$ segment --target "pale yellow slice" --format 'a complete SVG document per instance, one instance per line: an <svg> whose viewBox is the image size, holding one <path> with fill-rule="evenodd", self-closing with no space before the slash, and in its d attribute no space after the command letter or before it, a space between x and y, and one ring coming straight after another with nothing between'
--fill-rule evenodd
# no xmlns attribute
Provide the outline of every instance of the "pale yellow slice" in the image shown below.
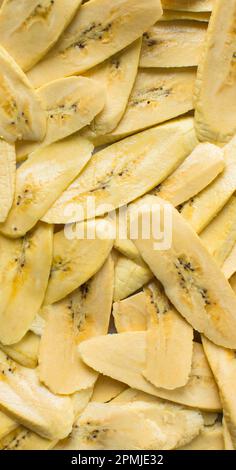
<svg viewBox="0 0 236 470"><path fill-rule="evenodd" d="M0 208L0 222L4 222L6 219L11 208L13 202L15 189L16 161L15 146L10 144L0 138L0 199L1 203Z"/></svg>
<svg viewBox="0 0 236 470"><path fill-rule="evenodd" d="M131 296L121 301L115 302L113 305L113 315L116 329L118 333L128 332L135 331L145 331L147 327L147 316L146 299L146 295L143 291Z"/></svg>
<svg viewBox="0 0 236 470"><path fill-rule="evenodd" d="M39 344L40 340L39 337L32 332L28 331L21 341L11 346L5 346L0 344L0 349L4 352L11 358L15 361L24 366L30 368L36 368L38 361L38 356Z"/></svg>
<svg viewBox="0 0 236 470"><path fill-rule="evenodd" d="M137 291L150 281L153 277L153 274L148 267L142 260L138 262L123 256L119 254L115 267L114 297L115 302L119 301L128 297Z"/></svg>

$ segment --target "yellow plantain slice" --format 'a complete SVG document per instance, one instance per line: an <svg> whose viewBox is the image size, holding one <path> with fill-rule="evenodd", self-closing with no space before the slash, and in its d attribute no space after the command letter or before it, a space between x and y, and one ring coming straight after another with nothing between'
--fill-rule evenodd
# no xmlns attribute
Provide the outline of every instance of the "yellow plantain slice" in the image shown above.
<svg viewBox="0 0 236 470"><path fill-rule="evenodd" d="M0 411L0 450L1 448L1 439L7 435L18 427L18 424L13 420L9 417Z"/></svg>
<svg viewBox="0 0 236 470"><path fill-rule="evenodd" d="M110 223L104 219L98 219L82 223L76 225L77 233L72 234L71 239L67 232L63 230L57 232L54 236L53 259L50 277L44 303L46 305L59 301L86 282L102 267L113 246L113 239L107 236L108 232L111 227Z"/></svg>
<svg viewBox="0 0 236 470"><path fill-rule="evenodd" d="M115 265L115 271L114 294L114 300L115 302L119 301L128 297L134 293L141 288L148 282L153 278L153 274L145 263L142 261L137 262L121 255L120 255Z"/></svg>
<svg viewBox="0 0 236 470"><path fill-rule="evenodd" d="M232 441L228 428L225 418L223 418L223 430L224 446L225 450L234 450L233 444Z"/></svg>
<svg viewBox="0 0 236 470"><path fill-rule="evenodd" d="M6 219L13 203L15 188L16 159L15 150L14 145L8 143L1 139L0 140L0 199L1 203L0 208L0 222L4 222Z"/></svg>
<svg viewBox="0 0 236 470"><path fill-rule="evenodd" d="M182 11L182 10L186 11L195 12L207 12L212 10L212 6L214 5L215 0L162 0L162 4L164 9Z"/></svg>
<svg viewBox="0 0 236 470"><path fill-rule="evenodd" d="M114 379L125 383L131 387L145 392L151 395L155 396L192 407L210 411L216 411L221 410L221 405L216 384L207 362L201 345L194 342L192 371L187 385L178 389L172 390L167 390L155 387L145 379L142 373L145 367L146 355L146 332L130 332L128 333L116 334L103 336L85 341L81 344L79 348L82 358L86 364L101 373Z"/></svg>
<svg viewBox="0 0 236 470"><path fill-rule="evenodd" d="M3 345L11 345L20 341L28 331L36 314L42 305L48 281L52 258L53 239L52 226L41 223L32 231L28 233L22 240L8 240L1 237L1 243L2 247L5 252L3 255L3 264L1 265L2 291L2 295L5 299L1 302L0 315L0 340ZM6 274L5 269L10 271Z"/></svg>
<svg viewBox="0 0 236 470"><path fill-rule="evenodd" d="M145 289L146 297L147 319L146 365L143 373L147 380L157 387L159 387L170 390L185 386L188 382L191 371L193 348L193 329L178 313L165 296L162 286L156 282L151 282Z"/></svg>
<svg viewBox="0 0 236 470"><path fill-rule="evenodd" d="M160 0L149 0L147 3L142 0L119 0L119 3L115 0L94 0L82 6L78 13L55 46L44 59L31 70L28 75L33 84L36 88L55 79L82 73L107 59L127 46L137 39L152 25L161 17L162 11Z"/></svg>
<svg viewBox="0 0 236 470"><path fill-rule="evenodd" d="M210 17L211 13L209 12L198 12L200 11L194 12L190 11L174 10L167 10L167 9L163 11L163 15L162 16L158 21L162 21L183 20L191 20L203 22L209 22Z"/></svg>
<svg viewBox="0 0 236 470"><path fill-rule="evenodd" d="M14 142L17 140L43 140L46 130L46 117L45 113L41 107L39 100L30 83L25 75L20 68L2 46L0 46L0 64L1 74L0 97L0 136L9 142Z"/></svg>
<svg viewBox="0 0 236 470"><path fill-rule="evenodd" d="M194 450L208 450L206 451L215 450L225 450L222 425L221 423L217 423L211 426L205 426L200 432L200 434L189 443L184 446L179 447L177 450L183 450L187 451Z"/></svg>
<svg viewBox="0 0 236 470"><path fill-rule="evenodd" d="M115 302L113 305L113 315L116 329L118 333L128 332L135 331L145 331L147 327L147 316L146 299L146 295L143 291L128 298L121 301Z"/></svg>
<svg viewBox="0 0 236 470"><path fill-rule="evenodd" d="M48 223L65 223L78 221L82 219L102 215L128 203L150 190L165 179L183 161L196 145L196 140L193 128L193 118L185 118L143 132L112 145L96 153L82 173L61 196L42 219Z"/></svg>
<svg viewBox="0 0 236 470"><path fill-rule="evenodd" d="M173 206L169 205L170 216L172 220L172 226L168 226L172 234L172 240L169 244L167 249L161 247L155 248L155 238L152 233L149 239L144 239L141 228L142 220L147 220L148 216L152 218L150 225L154 227L155 217L160 217L160 225L165 228L165 216L166 202L160 198L148 196L142 200L144 205L133 211L131 219L131 227L132 233L139 223L138 231L135 244L146 263L164 287L167 296L175 307L196 330L203 333L218 345L231 348L236 348L236 297L221 271L189 224L184 219Z"/></svg>
<svg viewBox="0 0 236 470"><path fill-rule="evenodd" d="M18 237L23 235L34 226L79 173L90 159L93 150L93 146L90 142L79 136L71 136L61 142L55 143L45 148L32 153L28 160L19 167L16 174L16 188L14 201L8 217L4 224L0 225L1 232L10 237Z"/></svg>
<svg viewBox="0 0 236 470"><path fill-rule="evenodd" d="M182 20L180 21L169 21L159 22L155 25L143 35L143 41L140 62L140 67L188 67L197 66L199 63L208 23L192 21Z"/></svg>
<svg viewBox="0 0 236 470"><path fill-rule="evenodd" d="M125 384L122 383L112 379L112 378L101 375L98 378L94 388L94 391L91 400L92 402L96 402L105 403L109 402L118 396L127 388Z"/></svg>
<svg viewBox="0 0 236 470"><path fill-rule="evenodd" d="M213 12L210 19L209 26L205 42L204 49L198 70L195 91L195 123L197 135L200 141L208 141L221 143L228 142L236 132L236 113L234 104L236 99L235 66L236 56L235 52L236 48L236 32L235 25L236 5L234 0L228 0L227 2L220 0L215 0L214 5Z"/></svg>
<svg viewBox="0 0 236 470"><path fill-rule="evenodd" d="M58 439L51 440L44 438L33 432L28 429L18 425L17 429L16 429L0 440L0 450L12 450L19 451L24 450L22 451L35 450L51 450L55 445Z"/></svg>
<svg viewBox="0 0 236 470"><path fill-rule="evenodd" d="M67 0L65 9L65 4L63 0L56 1L50 0L35 0L5 0L0 13L0 42L14 58L23 70L27 70L40 60L55 43L72 18L81 3L81 0Z"/></svg>
<svg viewBox="0 0 236 470"><path fill-rule="evenodd" d="M15 361L24 366L30 368L35 368L38 362L38 358L39 342L40 342L39 337L30 331L28 331L21 341L11 346L5 346L0 344L0 349L11 358Z"/></svg>
<svg viewBox="0 0 236 470"><path fill-rule="evenodd" d="M236 270L236 244L235 244L229 255L226 259L221 269L227 279L230 279L231 286L233 282L234 285L235 284L234 277ZM236 289L234 289L235 291L236 293Z"/></svg>

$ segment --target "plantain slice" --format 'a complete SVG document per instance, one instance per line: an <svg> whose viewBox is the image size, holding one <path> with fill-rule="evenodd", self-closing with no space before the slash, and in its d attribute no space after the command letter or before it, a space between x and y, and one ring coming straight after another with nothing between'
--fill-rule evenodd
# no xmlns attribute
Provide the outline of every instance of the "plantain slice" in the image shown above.
<svg viewBox="0 0 236 470"><path fill-rule="evenodd" d="M194 343L192 369L189 381L187 385L178 389L172 390L167 390L155 387L145 379L142 373L145 367L146 357L146 332L130 332L125 333L102 336L85 341L81 344L79 348L82 358L86 364L101 373L114 379L125 383L131 387L145 392L151 395L195 408L211 411L217 411L221 409L221 405L216 384L205 357L202 346L198 343Z"/></svg>
<svg viewBox="0 0 236 470"><path fill-rule="evenodd" d="M187 444L178 448L177 450L183 450L187 451L194 450L208 450L206 451L215 450L225 450L222 425L221 423L217 423L211 426L206 426L201 430L199 435Z"/></svg>
<svg viewBox="0 0 236 470"><path fill-rule="evenodd" d="M1 440L11 432L17 428L18 426L18 424L4 413L0 411L0 450L1 448Z"/></svg>
<svg viewBox="0 0 236 470"><path fill-rule="evenodd" d="M0 222L4 222L6 219L13 203L15 187L16 160L15 149L14 145L8 143L1 139L0 140L0 198L1 202L0 211Z"/></svg>
<svg viewBox="0 0 236 470"><path fill-rule="evenodd" d="M216 0L213 9L205 42L204 49L198 70L195 91L195 123L197 135L200 141L208 141L221 143L228 142L236 132L236 115L234 103L236 95L235 74L235 59L236 37L235 25L236 5L234 0L230 0L226 2L220 0Z"/></svg>
<svg viewBox="0 0 236 470"><path fill-rule="evenodd" d="M44 311L43 307L40 311L40 314L36 314L36 315L30 327L30 331L32 332L36 335L40 337L42 336L43 331L45 327L45 320L42 316L42 315Z"/></svg>
<svg viewBox="0 0 236 470"><path fill-rule="evenodd" d="M66 4L66 8L63 0L56 1L48 0L41 0L40 4L37 0L5 0L0 12L0 42L14 58L23 70L28 70L44 56L57 40L71 20L77 9L81 5L81 0L69 0Z"/></svg>
<svg viewBox="0 0 236 470"><path fill-rule="evenodd" d="M76 228L77 232L69 234L63 230L57 232L54 236L53 261L47 290L44 303L51 304L60 300L85 283L102 267L112 248L113 244L112 238L108 237L108 232L111 227L110 223L104 219L97 219L83 223L77 224Z"/></svg>
<svg viewBox="0 0 236 470"><path fill-rule="evenodd" d="M150 190L165 179L183 161L196 145L196 140L193 128L193 118L185 118L143 132L112 145L96 153L83 172L60 197L43 218L47 223L65 223L78 221L82 219L102 215L128 203ZM91 204L87 203L91 200Z"/></svg>
<svg viewBox="0 0 236 470"><path fill-rule="evenodd" d="M133 211L131 218L131 229L134 233L135 228L139 225L136 237L134 241L144 260L164 287L167 296L175 307L196 330L203 333L218 345L231 348L236 348L236 318L235 314L236 308L236 297L221 271L194 231L174 207L169 204L168 208L173 227L167 225L168 221L165 214L167 206L165 200L152 196L148 196L142 200L144 205ZM148 240L142 236L142 220L151 220L152 232L154 227L155 217L160 218L160 226L164 227L162 231L171 230L172 238L166 247L155 247L156 238L152 233Z"/></svg>
<svg viewBox="0 0 236 470"><path fill-rule="evenodd" d="M235 244L229 255L224 262L224 263L221 269L227 279L230 279L231 286L232 284L236 270L236 242Z"/></svg>
<svg viewBox="0 0 236 470"><path fill-rule="evenodd" d="M28 331L21 341L11 346L5 346L0 344L0 349L11 358L18 363L26 367L31 368L36 368L38 361L39 337L30 331Z"/></svg>
<svg viewBox="0 0 236 470"><path fill-rule="evenodd" d="M2 410L7 412L10 416L24 426L48 439L58 439L66 437L71 430L74 417L72 402L70 398L55 396L39 383L37 372L32 369L25 368L17 364L6 356L3 352L0 352L0 371L1 375L0 386L0 406Z"/></svg>
<svg viewBox="0 0 236 470"><path fill-rule="evenodd" d="M126 385L111 378L101 375L98 378L94 388L94 391L92 396L91 401L94 402L106 403L111 401L121 394L127 388Z"/></svg>
<svg viewBox="0 0 236 470"><path fill-rule="evenodd" d="M14 142L17 140L42 140L46 132L46 117L45 113L41 107L36 94L27 78L20 68L2 46L0 46L0 61L1 75L0 98L0 136L9 142Z"/></svg>
<svg viewBox="0 0 236 470"><path fill-rule="evenodd" d="M121 255L119 255L115 267L114 297L114 302L127 298L141 288L154 277L152 273L146 264L142 261L137 262Z"/></svg>
<svg viewBox="0 0 236 470"><path fill-rule="evenodd" d="M197 11L195 12L189 11L175 10L171 10L167 9L163 11L163 15L162 16L158 21L162 21L183 20L191 20L203 22L209 22L211 12L201 12Z"/></svg>
<svg viewBox="0 0 236 470"><path fill-rule="evenodd" d="M106 334L108 330L112 304L114 282L113 281L114 266L110 256L101 269L91 280L84 284L67 298L46 308L47 310L47 319L45 328L40 342L39 361L39 374L41 382L45 384L53 393L67 395L93 386L97 378L97 374L86 367L79 357L77 346L85 339L102 334Z"/></svg>
<svg viewBox="0 0 236 470"><path fill-rule="evenodd" d="M156 282L152 282L145 288L146 296L147 320L146 362L143 373L147 380L157 387L159 387L170 390L185 386L188 382L191 371L193 348L193 329L179 314L171 305L164 293L162 286ZM178 370L178 374L174 373Z"/></svg>
<svg viewBox="0 0 236 470"><path fill-rule="evenodd" d="M223 430L224 446L225 450L234 450L234 449L232 441L227 424L225 418L223 418Z"/></svg>
<svg viewBox="0 0 236 470"><path fill-rule="evenodd" d="M182 10L186 11L195 12L206 12L211 11L215 0L162 0L162 4L164 9L182 11Z"/></svg>
<svg viewBox="0 0 236 470"><path fill-rule="evenodd" d="M41 223L32 231L28 233L22 240L8 240L1 237L1 244L4 251L2 255L4 261L1 265L2 293L3 301L1 302L0 315L0 340L3 345L11 345L20 341L30 328L31 324L43 301L48 281L50 271L52 256L52 226ZM8 274L4 270L9 270Z"/></svg>
<svg viewBox="0 0 236 470"><path fill-rule="evenodd" d="M147 316L146 299L146 295L143 291L121 301L115 302L113 305L113 315L116 329L118 333L128 332L135 331L145 331L147 327Z"/></svg>
<svg viewBox="0 0 236 470"><path fill-rule="evenodd" d="M93 146L90 142L79 136L71 136L61 142L55 143L49 146L44 149L40 149L33 153L18 169L16 175L16 188L14 201L8 217L4 224L0 225L1 232L8 236L16 238L23 235L35 225L78 174L90 159L93 150Z"/></svg>
<svg viewBox="0 0 236 470"><path fill-rule="evenodd" d="M78 13L55 46L44 59L31 70L28 75L33 84L36 88L55 79L82 73L107 59L127 46L137 39L152 25L161 17L162 11L160 0L151 0L147 3L142 0L120 0L118 4L116 0L94 0L82 6Z"/></svg>
<svg viewBox="0 0 236 470"><path fill-rule="evenodd" d="M230 435L232 440L232 444L235 450L236 448L236 412L235 395L234 393L236 381L236 366L235 351L218 347L205 338L203 337L202 339L204 350L216 380L219 390L224 414L224 418Z"/></svg>
<svg viewBox="0 0 236 470"><path fill-rule="evenodd" d="M186 20L176 21L167 21L159 22L155 25L143 35L143 41L140 62L140 67L188 67L197 66L200 60L204 40L207 28L207 23L196 21L190 21Z"/></svg>
<svg viewBox="0 0 236 470"><path fill-rule="evenodd" d="M18 426L16 429L0 440L0 450L12 450L19 451L24 450L22 451L35 450L51 450L55 445L58 439L50 440L42 437L26 428L22 426Z"/></svg>

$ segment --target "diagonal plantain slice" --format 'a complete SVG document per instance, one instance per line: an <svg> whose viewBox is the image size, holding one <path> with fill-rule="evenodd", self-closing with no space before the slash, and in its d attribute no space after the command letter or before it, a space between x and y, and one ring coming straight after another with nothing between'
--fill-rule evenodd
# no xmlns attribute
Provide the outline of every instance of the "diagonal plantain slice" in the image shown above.
<svg viewBox="0 0 236 470"><path fill-rule="evenodd" d="M86 364L101 373L114 379L125 383L131 387L145 392L151 395L195 408L211 411L217 411L222 409L216 384L207 362L201 345L194 342L192 369L189 382L186 386L173 390L167 390L155 387L145 379L141 372L145 369L146 353L146 332L125 333L102 336L85 341L81 344L79 348L82 358Z"/></svg>
<svg viewBox="0 0 236 470"><path fill-rule="evenodd" d="M200 434L189 443L185 445L178 448L177 450L185 451L196 450L201 450L201 451L205 450L209 451L216 450L220 451L225 450L222 425L221 423L217 423L210 426L205 426L200 432Z"/></svg>
<svg viewBox="0 0 236 470"><path fill-rule="evenodd" d="M115 302L119 301L128 297L137 291L153 278L153 274L145 263L141 260L137 262L121 255L119 255L115 266L114 298Z"/></svg>
<svg viewBox="0 0 236 470"><path fill-rule="evenodd" d="M94 0L82 6L78 13L55 46L44 59L31 70L28 75L33 84L36 88L46 83L63 77L82 73L107 59L127 46L137 39L152 25L161 17L162 11L160 0L150 0L147 3L142 0L119 0L119 3L115 0Z"/></svg>
<svg viewBox="0 0 236 470"><path fill-rule="evenodd" d="M125 384L122 383L112 379L112 378L101 375L100 374L95 385L93 394L91 400L91 402L95 402L106 403L112 401L121 394L127 388Z"/></svg>
<svg viewBox="0 0 236 470"><path fill-rule="evenodd" d="M31 450L31 451L40 450L50 450L54 447L57 442L57 439L51 440L44 438L33 432L28 429L21 426L19 426L2 439L0 441L0 450L22 451L26 451Z"/></svg>
<svg viewBox="0 0 236 470"><path fill-rule="evenodd" d="M235 72L235 64L236 56L235 52L236 44L236 34L235 25L236 5L234 0L223 1L216 0L210 20L203 53L198 70L195 91L195 125L198 138L201 141L208 141L221 143L228 142L236 132L236 115L234 103L236 95Z"/></svg>
<svg viewBox="0 0 236 470"><path fill-rule="evenodd" d="M128 332L135 331L145 331L147 327L147 316L146 299L146 295L143 291L121 301L113 303L113 315L116 329L118 333Z"/></svg>
<svg viewBox="0 0 236 470"><path fill-rule="evenodd" d="M211 11L215 0L162 0L162 2L163 8L168 10L171 9L179 11L185 10L183 11L202 12L206 12Z"/></svg>
<svg viewBox="0 0 236 470"><path fill-rule="evenodd" d="M209 22L211 12L201 12L197 11L197 12L188 11L176 10L171 10L167 9L163 11L163 15L162 16L158 21L162 21L183 20L191 20L203 22Z"/></svg>
<svg viewBox="0 0 236 470"><path fill-rule="evenodd" d="M4 222L6 219L13 203L15 188L16 159L15 150L14 145L8 143L1 139L0 140L0 199L1 203L0 210L0 222Z"/></svg>
<svg viewBox="0 0 236 470"><path fill-rule="evenodd" d="M66 7L63 0L56 1L50 0L41 0L40 4L37 0L5 0L0 13L0 42L14 58L23 70L27 70L37 63L47 52L53 45L71 20L77 9L81 5L81 0L67 0Z"/></svg>
<svg viewBox="0 0 236 470"><path fill-rule="evenodd" d="M102 215L128 203L150 190L165 179L183 161L196 145L196 140L193 128L193 120L189 117L148 130L107 147L94 155L91 161L82 173L60 197L43 218L47 223L65 223L78 221L82 219Z"/></svg>
<svg viewBox="0 0 236 470"><path fill-rule="evenodd" d="M11 346L5 346L0 343L0 349L11 358L18 363L26 367L31 368L35 368L38 363L38 359L39 341L40 343L39 337L30 331L28 331L21 341Z"/></svg>
<svg viewBox="0 0 236 470"><path fill-rule="evenodd" d="M40 149L32 154L27 161L22 164L18 169L16 175L16 188L14 201L8 217L4 224L0 225L1 232L10 237L18 237L23 235L34 226L37 222L46 212L61 194L79 173L89 160L93 150L93 146L90 142L79 136L71 136L61 142L52 144L44 149Z"/></svg>
<svg viewBox="0 0 236 470"><path fill-rule="evenodd" d="M2 412L0 410L0 450L1 448L1 440L11 432L15 430L18 426L18 424L8 416Z"/></svg>

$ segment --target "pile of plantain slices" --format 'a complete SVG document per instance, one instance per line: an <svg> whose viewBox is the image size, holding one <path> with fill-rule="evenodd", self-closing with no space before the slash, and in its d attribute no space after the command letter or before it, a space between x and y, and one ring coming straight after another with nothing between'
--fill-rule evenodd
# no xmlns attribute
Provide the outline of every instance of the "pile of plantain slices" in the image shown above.
<svg viewBox="0 0 236 470"><path fill-rule="evenodd" d="M0 449L11 450L173 450L236 450L236 0L2 0L0 10Z"/></svg>

